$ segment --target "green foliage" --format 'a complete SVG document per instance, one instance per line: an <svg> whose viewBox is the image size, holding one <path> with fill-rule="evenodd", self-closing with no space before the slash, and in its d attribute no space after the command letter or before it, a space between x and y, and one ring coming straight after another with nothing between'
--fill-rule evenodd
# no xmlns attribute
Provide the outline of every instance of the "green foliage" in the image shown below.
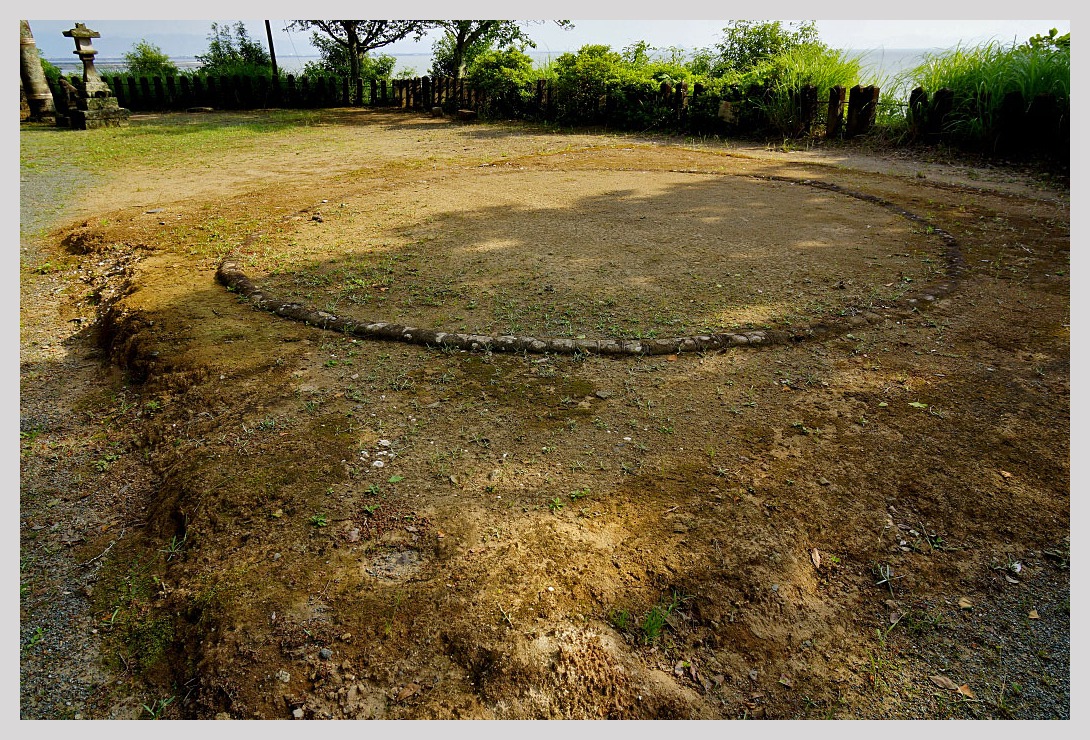
<svg viewBox="0 0 1090 740"><path fill-rule="evenodd" d="M308 61L301 72L305 76L319 76L334 75L350 79L351 69L347 49L315 34L311 41L319 51L321 59L317 61ZM373 80L390 80L397 60L393 55L383 54L375 56L364 54L359 59L359 77L366 82Z"/></svg>
<svg viewBox="0 0 1090 740"><path fill-rule="evenodd" d="M151 720L156 720L160 719L165 709L175 700L175 696L170 696L153 701L151 705L143 704L142 707L150 716Z"/></svg>
<svg viewBox="0 0 1090 740"><path fill-rule="evenodd" d="M44 74L49 85L52 90L58 89L59 85L59 80L62 74L60 68L45 59L44 53L38 48L39 57Z"/></svg>
<svg viewBox="0 0 1090 740"><path fill-rule="evenodd" d="M697 55L699 69L706 69L706 73L713 77L726 77L743 74L772 58L804 45L821 44L814 21L792 22L786 25L781 21L763 21L741 20L730 22L723 30L723 36L715 45L714 49L706 49Z"/></svg>
<svg viewBox="0 0 1090 740"><path fill-rule="evenodd" d="M1033 49L1044 49L1063 50L1070 51L1070 33L1060 36L1057 29L1052 28L1047 36L1039 34L1032 37L1020 48Z"/></svg>
<svg viewBox="0 0 1090 740"><path fill-rule="evenodd" d="M208 37L209 45L205 54L199 54L195 57L200 63L199 71L204 74L223 75L263 75L271 72L271 57L262 45L249 37L247 29L241 21L236 21L234 25L213 23Z"/></svg>
<svg viewBox="0 0 1090 740"><path fill-rule="evenodd" d="M178 68L158 46L144 39L134 45L130 50L123 55L125 62L125 73L137 76L142 76L150 78L157 77L176 76L179 72Z"/></svg>
<svg viewBox="0 0 1090 740"><path fill-rule="evenodd" d="M433 42L432 51L432 65L428 73L434 77L460 77L461 67L467 70L479 56L492 48L493 38L487 37L465 45L462 49L461 62L458 61L458 46L456 37L449 32Z"/></svg>
<svg viewBox="0 0 1090 740"><path fill-rule="evenodd" d="M174 639L174 625L173 618L168 615L158 617L142 619L137 621L130 626L126 642L131 654L138 660L143 667L150 668L165 657Z"/></svg>
<svg viewBox="0 0 1090 740"><path fill-rule="evenodd" d="M542 22L537 21L484 20L440 20L427 22L432 27L445 32L433 45L433 63L430 72L432 76L462 77L474 60L489 49L505 49L511 47L522 49L536 46L525 30L525 25ZM556 19L555 24L563 28L572 28L571 21Z"/></svg>
<svg viewBox="0 0 1090 740"><path fill-rule="evenodd" d="M922 88L930 93L946 87L953 91L954 108L947 120L945 133L954 141L962 143L985 143L994 135L1003 98L1009 92L1020 92L1027 107L1038 94L1053 94L1063 106L1070 103L1070 48L1053 35L1018 46L1005 47L995 42L972 47L958 47L952 50L926 56L923 62L907 74L908 86Z"/></svg>
<svg viewBox="0 0 1090 740"><path fill-rule="evenodd" d="M304 69L304 74L322 76L330 73L350 79L379 80L389 78L394 63L391 57L384 55L374 59L369 58L370 52L388 45L415 33L418 39L427 25L422 21L360 20L296 20L289 23L288 29L312 30L311 42L319 51L321 61L308 63Z"/></svg>
<svg viewBox="0 0 1090 740"><path fill-rule="evenodd" d="M468 83L485 92L489 101L487 113L495 115L510 116L514 114L519 104L530 96L536 77L532 59L520 49L512 46L502 50L487 50L475 57L467 69L465 78Z"/></svg>
<svg viewBox="0 0 1090 740"><path fill-rule="evenodd" d="M612 50L610 45L583 45L576 53L568 52L559 56L554 63L558 96L563 105L562 116L569 119L589 119L592 111L597 111L601 99L609 88L628 80L628 68L621 54Z"/></svg>
<svg viewBox="0 0 1090 740"><path fill-rule="evenodd" d="M767 88L768 94L758 105L762 110L770 127L783 136L796 134L800 111L797 95L803 86L812 85L817 88L819 101L826 99L829 89L835 86L851 87L859 82L861 64L860 59L818 43L808 43L795 46L769 57L740 77L743 85L760 85Z"/></svg>
<svg viewBox="0 0 1090 740"><path fill-rule="evenodd" d="M562 54L552 65L559 99L561 103L560 117L567 122L603 122L622 128L645 129L668 124L673 110L672 101L660 93L663 82L669 84L671 91L682 81L690 86L704 79L694 74L686 63L684 50L673 47L660 50L640 40L618 52L607 45L585 45L576 52Z"/></svg>

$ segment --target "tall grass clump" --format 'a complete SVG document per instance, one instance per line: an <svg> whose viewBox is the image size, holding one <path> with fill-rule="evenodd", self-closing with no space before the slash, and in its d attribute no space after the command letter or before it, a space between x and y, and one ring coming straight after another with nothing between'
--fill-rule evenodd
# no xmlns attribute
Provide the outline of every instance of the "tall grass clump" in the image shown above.
<svg viewBox="0 0 1090 740"><path fill-rule="evenodd" d="M973 47L958 47L950 51L926 56L923 62L908 73L912 86L921 88L931 94L940 89L947 88L953 91L954 108L947 120L946 133L954 138L969 142L985 143L994 133L1004 96L1012 92L1019 92L1026 106L1039 94L1052 94L1063 108L1069 106L1070 92L1070 49L1058 46L1027 44L1005 47L995 41Z"/></svg>
<svg viewBox="0 0 1090 740"><path fill-rule="evenodd" d="M772 128L783 134L791 134L796 127L800 112L797 97L803 86L811 85L817 88L819 103L827 99L829 90L837 85L849 88L860 83L861 65L861 56L830 48L820 43L810 43L797 46L764 60L754 69L739 78L743 85L766 85L768 89L767 99L760 104Z"/></svg>

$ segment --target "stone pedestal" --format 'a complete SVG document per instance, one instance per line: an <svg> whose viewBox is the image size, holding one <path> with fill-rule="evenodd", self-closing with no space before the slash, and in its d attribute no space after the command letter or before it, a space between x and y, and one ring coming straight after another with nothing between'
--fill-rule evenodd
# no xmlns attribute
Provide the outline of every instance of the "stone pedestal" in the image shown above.
<svg viewBox="0 0 1090 740"><path fill-rule="evenodd" d="M78 55L84 66L83 79L73 84L62 85L65 90L64 111L61 105L57 105L57 125L74 129L93 129L111 126L127 125L130 111L119 106L115 97L105 81L101 79L93 63L97 51L91 47L91 38L100 38L100 33L89 29L82 23L77 23L75 28L62 32L64 36L74 39L76 46L74 53Z"/></svg>

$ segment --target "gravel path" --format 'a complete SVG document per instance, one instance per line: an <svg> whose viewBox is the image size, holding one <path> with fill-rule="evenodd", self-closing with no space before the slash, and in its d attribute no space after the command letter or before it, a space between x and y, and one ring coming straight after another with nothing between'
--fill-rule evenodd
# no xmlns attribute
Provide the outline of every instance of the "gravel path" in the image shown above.
<svg viewBox="0 0 1090 740"><path fill-rule="evenodd" d="M103 366L89 329L93 315L61 315L61 300L82 285L76 270L55 269L58 257L49 252L44 238L50 229L77 215L81 192L100 183L92 174L73 166L22 168L20 182L20 377L20 719L119 718L139 716L141 702L128 696L127 681L101 662L101 633L90 601L91 586L105 559L86 555L85 550L98 546L96 535L119 534L137 493L146 485L147 473L135 471L127 463L103 474L93 475L104 430L79 403L112 374Z"/></svg>

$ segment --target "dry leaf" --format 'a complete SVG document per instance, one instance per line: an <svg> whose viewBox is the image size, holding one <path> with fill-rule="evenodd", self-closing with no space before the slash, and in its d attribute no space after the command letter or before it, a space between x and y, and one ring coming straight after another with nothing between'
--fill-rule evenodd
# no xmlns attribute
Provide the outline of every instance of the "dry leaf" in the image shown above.
<svg viewBox="0 0 1090 740"><path fill-rule="evenodd" d="M956 688L958 693L970 699L976 699L975 695L966 683Z"/></svg>
<svg viewBox="0 0 1090 740"><path fill-rule="evenodd" d="M1019 582L1018 580L1014 578L1009 575L1005 575L1005 578L1008 583L1014 584L1018 584Z"/></svg>
<svg viewBox="0 0 1090 740"><path fill-rule="evenodd" d="M896 625L902 619L904 615L900 612L894 611L889 616L889 621L891 625Z"/></svg>
<svg viewBox="0 0 1090 740"><path fill-rule="evenodd" d="M785 675L781 675L779 682L782 686L783 685L788 688L793 688L793 682Z"/></svg>
<svg viewBox="0 0 1090 740"><path fill-rule="evenodd" d="M965 597L960 597L958 604L961 609L973 609L973 604L969 599Z"/></svg>
<svg viewBox="0 0 1090 740"><path fill-rule="evenodd" d="M1012 473L1009 472L1004 470L999 470L1000 473L1003 478L1008 479L1012 477Z"/></svg>
<svg viewBox="0 0 1090 740"><path fill-rule="evenodd" d="M1040 617L1036 609L1032 609L1029 613L1029 619L1040 619Z"/></svg>
<svg viewBox="0 0 1090 740"><path fill-rule="evenodd" d="M932 682L937 686L949 690L958 690L958 685L950 679L944 676L938 675L934 675L929 677Z"/></svg>
<svg viewBox="0 0 1090 740"><path fill-rule="evenodd" d="M821 555L818 548L812 549L810 554L812 562L815 568L816 569L820 570L821 564Z"/></svg>
<svg viewBox="0 0 1090 740"><path fill-rule="evenodd" d="M668 355L666 358L667 361L672 362L677 361L678 357L677 355Z"/></svg>
<svg viewBox="0 0 1090 740"><path fill-rule="evenodd" d="M420 691L421 687L419 684L411 683L406 686L398 693L396 701L400 702L412 696Z"/></svg>

